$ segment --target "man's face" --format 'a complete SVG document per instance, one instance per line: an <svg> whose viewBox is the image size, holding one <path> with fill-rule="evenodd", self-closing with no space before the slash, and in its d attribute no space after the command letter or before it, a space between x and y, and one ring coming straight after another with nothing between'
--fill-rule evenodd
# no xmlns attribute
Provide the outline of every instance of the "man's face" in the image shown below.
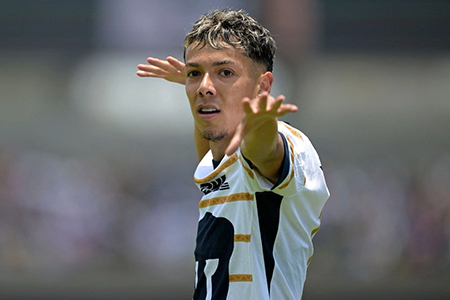
<svg viewBox="0 0 450 300"><path fill-rule="evenodd" d="M225 139L231 139L243 116L242 100L244 97L253 98L257 96L259 89L259 80L264 71L263 67L244 55L242 50L229 46L223 49L215 50L208 45L200 47L195 43L186 48L186 73L187 77L185 86L191 109L196 124L204 138L213 141L219 141Z"/></svg>

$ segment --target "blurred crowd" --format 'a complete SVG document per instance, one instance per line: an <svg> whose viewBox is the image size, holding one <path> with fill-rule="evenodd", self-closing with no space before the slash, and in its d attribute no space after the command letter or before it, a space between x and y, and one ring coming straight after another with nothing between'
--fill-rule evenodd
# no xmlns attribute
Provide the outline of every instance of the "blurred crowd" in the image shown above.
<svg viewBox="0 0 450 300"><path fill-rule="evenodd" d="M3 148L0 155L0 268L8 273L26 273L56 276L82 271L124 266L148 269L148 272L170 277L177 276L191 277L192 261L197 213L196 205L199 194L187 178L181 178L177 168L163 171L143 168L123 170L117 165L98 157L78 157L18 149ZM401 276L440 270L450 265L450 152L429 162L426 168L417 171L399 159L392 158L362 166L351 164L335 164L325 167L328 182L332 195L323 213L322 227L316 238L317 253L311 267L323 276L354 280L369 280L391 276Z"/></svg>
<svg viewBox="0 0 450 300"><path fill-rule="evenodd" d="M20 149L3 148L0 156L0 268L6 273L13 275L27 274L59 279L77 272L107 271L112 270L125 271L131 268L142 269L162 277L166 275L171 277L186 276L186 270L191 268L197 215L196 202L198 196L194 186L190 185L189 178L182 178L176 170L159 171L141 166L134 168L129 166L124 168L119 164L101 157L77 157L45 152ZM176 267L182 272L171 270Z"/></svg>
<svg viewBox="0 0 450 300"><path fill-rule="evenodd" d="M323 213L322 228L316 242L318 250L330 259L321 267L338 277L357 280L374 280L382 278L422 275L431 273L440 274L449 267L450 257L450 187L450 153L445 153L441 157L437 157L419 170L413 165L407 163L400 158L390 158L372 161L370 165L358 166L353 163L335 166L327 170L327 178L332 195ZM320 267L321 261L313 261Z"/></svg>

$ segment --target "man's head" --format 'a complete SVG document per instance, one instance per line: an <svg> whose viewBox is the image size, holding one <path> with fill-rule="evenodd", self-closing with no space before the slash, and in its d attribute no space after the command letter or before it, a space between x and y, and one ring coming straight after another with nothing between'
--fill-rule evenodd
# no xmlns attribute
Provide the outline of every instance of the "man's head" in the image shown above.
<svg viewBox="0 0 450 300"><path fill-rule="evenodd" d="M184 56L186 56L186 49L193 43L198 43L202 46L208 45L214 49L220 49L227 45L237 48L241 48L248 57L254 61L262 64L266 66L266 71L272 72L276 48L276 44L269 31L260 24L253 18L243 11L233 11L226 9L211 12L204 15L198 20L187 34L184 41Z"/></svg>
<svg viewBox="0 0 450 300"><path fill-rule="evenodd" d="M259 94L270 91L273 80L273 76L271 72L275 49L275 43L269 32L260 25L252 18L241 11L234 11L222 10L203 15L186 36L184 53L186 78L185 87L196 126L205 139L223 145L231 139L242 119L244 112L242 102L244 98L254 99Z"/></svg>

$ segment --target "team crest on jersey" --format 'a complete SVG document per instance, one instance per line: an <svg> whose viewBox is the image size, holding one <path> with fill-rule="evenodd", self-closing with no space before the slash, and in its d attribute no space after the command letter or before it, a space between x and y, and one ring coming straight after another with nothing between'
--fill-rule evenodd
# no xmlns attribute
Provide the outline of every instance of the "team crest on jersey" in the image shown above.
<svg viewBox="0 0 450 300"><path fill-rule="evenodd" d="M226 180L226 175L222 175L222 176L212 181L206 183L200 184L200 190L206 195L212 192L214 192L220 190L226 190L230 188L229 184Z"/></svg>

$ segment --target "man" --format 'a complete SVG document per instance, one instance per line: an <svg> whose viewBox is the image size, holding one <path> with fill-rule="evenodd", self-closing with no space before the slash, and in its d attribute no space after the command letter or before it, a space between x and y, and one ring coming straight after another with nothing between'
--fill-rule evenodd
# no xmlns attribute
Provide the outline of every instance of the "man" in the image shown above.
<svg viewBox="0 0 450 300"><path fill-rule="evenodd" d="M273 80L272 69L276 46L268 30L243 11L216 10L201 17L186 36L184 44L184 63L169 57L166 61L148 58L149 65L138 65L140 77L159 77L175 82L184 83L195 123L194 138L200 162L194 174L194 181L204 195L199 203L200 213L195 251L196 267L196 286L193 299L276 299L301 299L307 268L313 253L312 239L319 227L322 208L329 196L318 155L306 135L276 118L297 110L295 105L285 104L283 96L273 97L269 94Z"/></svg>

